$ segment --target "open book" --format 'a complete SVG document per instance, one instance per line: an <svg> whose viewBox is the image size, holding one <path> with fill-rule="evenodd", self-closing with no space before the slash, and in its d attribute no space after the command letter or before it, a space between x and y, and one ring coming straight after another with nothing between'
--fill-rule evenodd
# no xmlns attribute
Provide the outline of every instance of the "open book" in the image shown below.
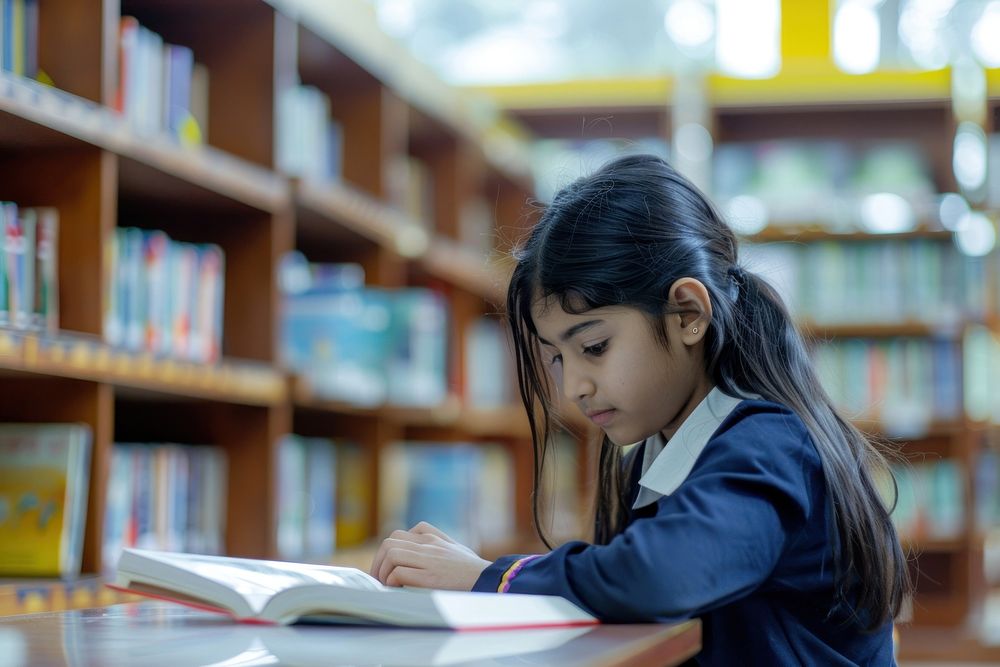
<svg viewBox="0 0 1000 667"><path fill-rule="evenodd" d="M280 624L305 621L484 630L577 626L597 624L597 619L561 597L535 595L482 593L386 587L369 575L353 568L143 550L126 548L119 559L115 584L108 584L112 588L226 614L242 622Z"/></svg>

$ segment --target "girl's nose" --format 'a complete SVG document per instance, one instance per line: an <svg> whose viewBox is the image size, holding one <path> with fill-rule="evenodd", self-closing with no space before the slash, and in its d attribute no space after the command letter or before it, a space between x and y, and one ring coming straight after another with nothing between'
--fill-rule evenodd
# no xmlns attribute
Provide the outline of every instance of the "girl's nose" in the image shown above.
<svg viewBox="0 0 1000 667"><path fill-rule="evenodd" d="M562 382L563 394L568 398L577 401L588 397L592 395L595 389L595 384L587 373L579 371L572 365L568 365L564 362L562 366L563 384Z"/></svg>

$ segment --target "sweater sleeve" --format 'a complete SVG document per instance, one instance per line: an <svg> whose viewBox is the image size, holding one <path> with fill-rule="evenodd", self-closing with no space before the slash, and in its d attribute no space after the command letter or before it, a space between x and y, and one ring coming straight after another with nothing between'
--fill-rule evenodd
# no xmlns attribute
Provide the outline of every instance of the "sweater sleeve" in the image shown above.
<svg viewBox="0 0 1000 667"><path fill-rule="evenodd" d="M801 421L788 411L776 406L766 412L732 414L706 446L690 475L674 493L659 500L655 516L638 519L607 545L597 546L578 541L567 543L545 555L525 561L523 556L508 556L497 561L483 572L474 590L485 590L562 595L606 621L630 622L675 620L700 615L750 593L764 582L775 567L787 541L816 512L823 512L809 499L822 474L819 459Z"/></svg>

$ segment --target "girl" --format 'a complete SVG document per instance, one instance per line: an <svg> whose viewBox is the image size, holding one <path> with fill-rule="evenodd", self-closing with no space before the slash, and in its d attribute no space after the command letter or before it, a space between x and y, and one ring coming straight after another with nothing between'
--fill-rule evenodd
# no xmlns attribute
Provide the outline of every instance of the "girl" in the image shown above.
<svg viewBox="0 0 1000 667"><path fill-rule="evenodd" d="M384 540L374 560L371 573L391 585L562 595L608 622L654 622L700 617L704 625L700 664L892 665L892 621L910 588L905 560L887 510L873 485L873 475L885 471L885 460L856 428L839 416L819 383L803 343L778 296L764 280L738 266L737 239L697 189L658 157L629 155L560 190L518 254L506 302L516 350L520 390L535 443L537 484L548 438L552 379L603 432L594 544L573 541L542 555L511 555L489 563L425 522ZM534 420L534 405L541 405L541 424ZM641 442L623 457L622 447Z"/></svg>

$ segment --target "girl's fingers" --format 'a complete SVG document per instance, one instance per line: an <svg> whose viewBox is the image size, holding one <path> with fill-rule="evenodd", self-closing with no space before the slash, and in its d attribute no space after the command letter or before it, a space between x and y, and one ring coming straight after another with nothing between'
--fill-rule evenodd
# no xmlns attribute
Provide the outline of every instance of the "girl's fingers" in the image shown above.
<svg viewBox="0 0 1000 667"><path fill-rule="evenodd" d="M387 549L401 546L405 543L418 544L433 544L436 540L438 536L428 533L415 533L403 530L395 530L388 539L387 537L380 546L373 560L369 573L372 577L377 577L384 559Z"/></svg>
<svg viewBox="0 0 1000 667"><path fill-rule="evenodd" d="M445 533L433 525L423 521L421 521L407 532L420 535L431 535L452 543L457 543Z"/></svg>
<svg viewBox="0 0 1000 667"><path fill-rule="evenodd" d="M387 548L379 569L377 578L384 583L391 585L400 585L398 584L389 584L389 576L395 568L402 566L418 568L424 565L427 559L421 547L408 542L401 542Z"/></svg>
<svg viewBox="0 0 1000 667"><path fill-rule="evenodd" d="M412 586L427 587L423 582L425 575L425 570L403 566L393 568L387 576L385 583L390 586Z"/></svg>

